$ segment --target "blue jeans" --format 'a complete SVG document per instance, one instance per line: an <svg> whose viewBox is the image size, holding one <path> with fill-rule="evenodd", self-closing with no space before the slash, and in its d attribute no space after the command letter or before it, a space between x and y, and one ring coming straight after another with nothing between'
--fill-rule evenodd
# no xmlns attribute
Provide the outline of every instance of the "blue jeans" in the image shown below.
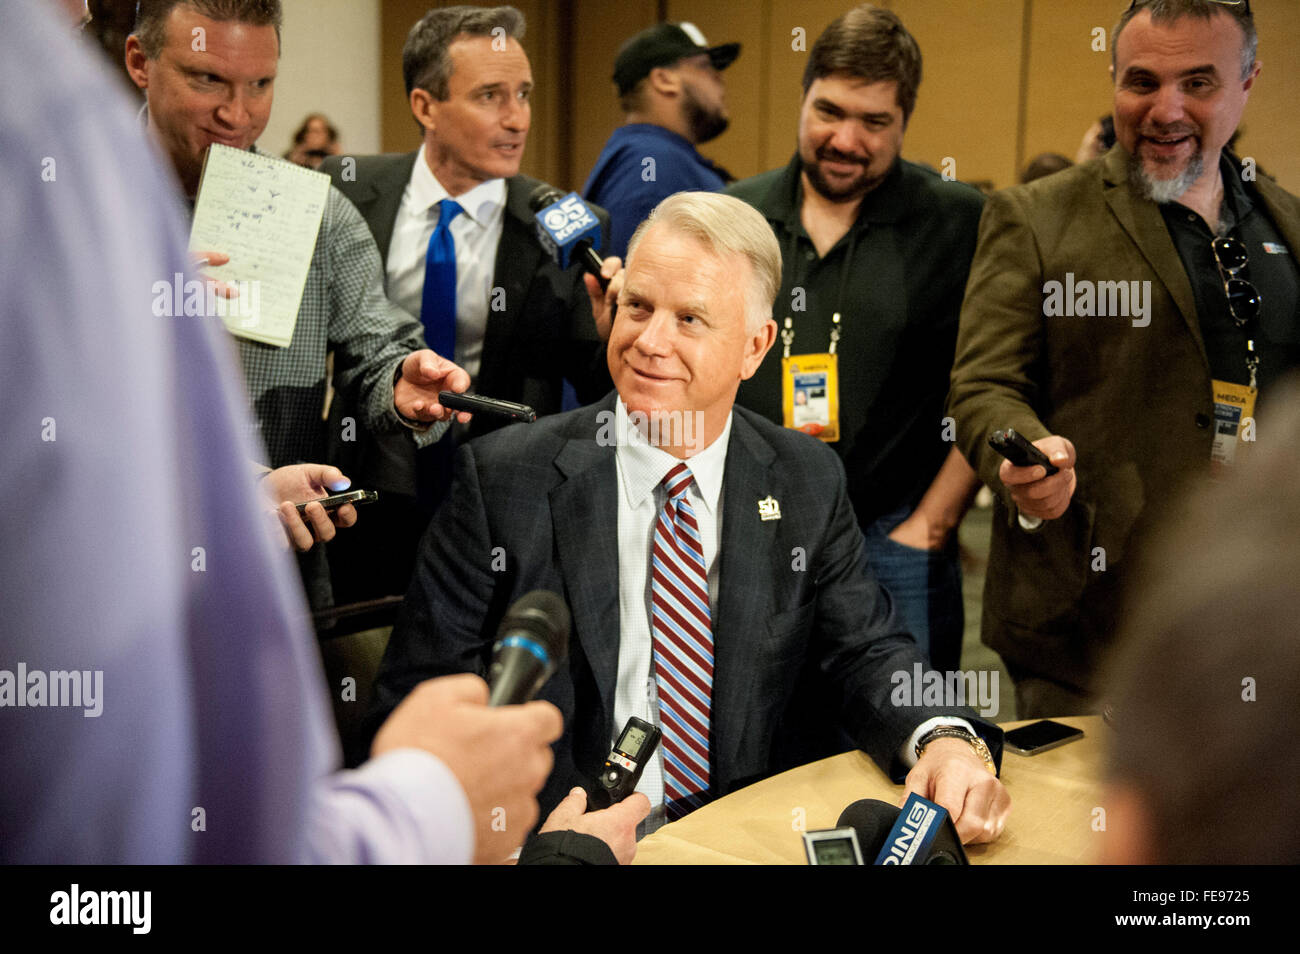
<svg viewBox="0 0 1300 954"><path fill-rule="evenodd" d="M928 659L932 668L942 672L959 669L964 624L964 612L958 542L955 530L943 551L927 551L900 544L888 538L888 534L912 513L911 507L903 507L881 517L864 531L864 555L871 570L892 598L895 610L915 638L922 657Z"/></svg>

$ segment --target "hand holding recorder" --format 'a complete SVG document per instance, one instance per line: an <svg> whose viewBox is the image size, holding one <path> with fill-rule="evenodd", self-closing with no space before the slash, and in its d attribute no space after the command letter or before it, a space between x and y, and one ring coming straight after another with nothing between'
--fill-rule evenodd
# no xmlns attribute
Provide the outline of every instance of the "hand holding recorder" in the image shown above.
<svg viewBox="0 0 1300 954"><path fill-rule="evenodd" d="M989 441L990 445L1007 459L1000 464L998 477L1010 492L1013 500L1022 515L1032 518L1053 519L1061 516L1067 508L1077 485L1075 471L1076 453L1073 444L1066 438L1054 435L1030 443L1012 429L994 432Z"/></svg>

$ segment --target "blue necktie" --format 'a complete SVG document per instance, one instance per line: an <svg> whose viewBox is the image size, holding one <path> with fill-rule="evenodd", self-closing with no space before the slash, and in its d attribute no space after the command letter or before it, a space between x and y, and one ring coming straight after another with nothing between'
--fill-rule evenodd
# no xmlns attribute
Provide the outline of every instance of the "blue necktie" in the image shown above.
<svg viewBox="0 0 1300 954"><path fill-rule="evenodd" d="M420 318L424 328L426 343L442 357L455 361L456 325L456 265L454 240L450 232L451 221L464 210L455 200L447 198L439 202L439 219L427 246ZM417 499L429 513L437 508L450 484L454 446L451 434L416 454Z"/></svg>
<svg viewBox="0 0 1300 954"><path fill-rule="evenodd" d="M451 221L464 210L455 200L449 198L439 201L439 219L427 246L420 318L425 332L426 342L435 352L449 360L455 360L456 326L456 265L454 240L450 232Z"/></svg>

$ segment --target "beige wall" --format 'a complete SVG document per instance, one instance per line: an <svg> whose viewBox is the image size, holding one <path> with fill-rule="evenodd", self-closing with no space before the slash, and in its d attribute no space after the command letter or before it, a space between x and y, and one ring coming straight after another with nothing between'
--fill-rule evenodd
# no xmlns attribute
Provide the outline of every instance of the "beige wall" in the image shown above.
<svg viewBox="0 0 1300 954"><path fill-rule="evenodd" d="M283 49L275 86L275 101L270 121L259 142L260 147L276 155L288 150L292 135L308 113L324 112L339 130L344 149L360 153L378 152L381 143L379 114L375 108L380 96L380 0L283 0L284 22L282 31Z"/></svg>
<svg viewBox="0 0 1300 954"><path fill-rule="evenodd" d="M567 187L580 187L609 133L621 120L611 76L616 49L628 36L660 19L691 19L713 43L741 41L743 53L726 73L732 128L700 150L742 177L785 163L793 151L806 50L823 28L849 5L829 0L535 0L517 2L530 24L525 42L536 80L533 125L523 171ZM1124 5L1122 0L881 0L880 5L894 9L917 38L924 57L924 80L905 142L904 156L938 167L946 157L955 160L958 178L1010 185L1028 158L1049 150L1074 157L1086 128L1110 109L1109 50L1092 50L1094 27L1109 32ZM1300 193L1300 71L1290 65L1300 57L1300 0L1258 0L1256 12L1264 70L1246 111L1240 148L1291 191ZM381 0L383 149L410 149L418 141L400 86L400 50L406 31L428 6L419 0ZM804 50L795 49L795 30L803 30Z"/></svg>

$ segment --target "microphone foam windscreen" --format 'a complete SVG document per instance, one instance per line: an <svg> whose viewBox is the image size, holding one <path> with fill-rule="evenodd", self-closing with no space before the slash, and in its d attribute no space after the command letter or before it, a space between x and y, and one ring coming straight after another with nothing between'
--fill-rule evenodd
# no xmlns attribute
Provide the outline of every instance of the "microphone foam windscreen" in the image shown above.
<svg viewBox="0 0 1300 954"><path fill-rule="evenodd" d="M847 806L841 814L836 827L851 827L857 830L859 843L864 859L875 857L884 845L900 811L899 807L880 800L872 799L861 799Z"/></svg>

